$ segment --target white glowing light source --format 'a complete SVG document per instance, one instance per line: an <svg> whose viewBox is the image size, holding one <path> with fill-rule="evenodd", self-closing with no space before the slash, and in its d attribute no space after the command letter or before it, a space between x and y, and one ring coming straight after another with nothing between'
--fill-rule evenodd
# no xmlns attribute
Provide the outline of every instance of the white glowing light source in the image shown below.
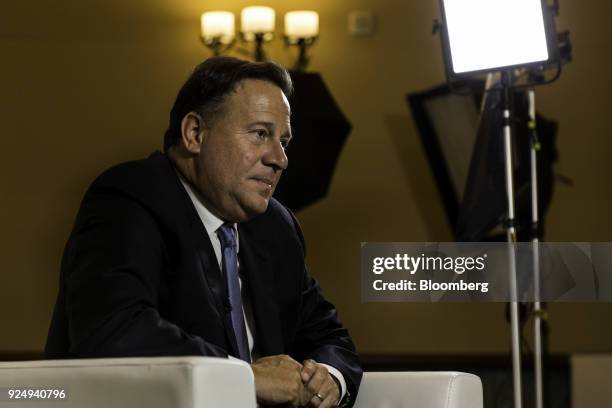
<svg viewBox="0 0 612 408"><path fill-rule="evenodd" d="M541 0L444 0L445 21L448 31L453 71L457 74L474 71L485 70L544 61L549 58L542 6Z"/></svg>
<svg viewBox="0 0 612 408"><path fill-rule="evenodd" d="M275 10L269 7L255 6L244 8L241 13L241 28L243 32L252 34L257 33L269 33L274 31L275 25Z"/></svg>
<svg viewBox="0 0 612 408"><path fill-rule="evenodd" d="M235 19L233 13L224 11L204 12L201 17L201 33L203 38L207 40L218 38L223 43L229 43L234 39L235 33Z"/></svg>
<svg viewBox="0 0 612 408"><path fill-rule="evenodd" d="M319 18L318 13L311 11L292 11L285 14L284 20L285 24L285 35L289 37L300 38L312 38L318 36L319 26Z"/></svg>

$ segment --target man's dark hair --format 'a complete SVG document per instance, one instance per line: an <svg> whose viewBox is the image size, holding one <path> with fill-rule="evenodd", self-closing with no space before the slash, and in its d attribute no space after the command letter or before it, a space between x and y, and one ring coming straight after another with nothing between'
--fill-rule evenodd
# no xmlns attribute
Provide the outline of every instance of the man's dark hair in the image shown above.
<svg viewBox="0 0 612 408"><path fill-rule="evenodd" d="M181 137L181 122L186 114L193 111L199 113L208 125L214 122L217 115L221 112L226 95L233 91L239 82L246 79L256 79L268 81L280 88L285 95L289 99L293 90L293 86L289 73L281 65L271 62L252 62L230 57L212 57L199 64L180 90L170 113L170 119L169 126L164 135L164 151L168 151L171 146L177 145Z"/></svg>

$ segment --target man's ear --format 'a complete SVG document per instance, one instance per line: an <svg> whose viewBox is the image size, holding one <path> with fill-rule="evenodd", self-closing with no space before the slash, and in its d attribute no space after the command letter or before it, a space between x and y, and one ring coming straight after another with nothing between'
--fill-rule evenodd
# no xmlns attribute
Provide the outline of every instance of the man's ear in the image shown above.
<svg viewBox="0 0 612 408"><path fill-rule="evenodd" d="M185 148L188 151L193 154L199 154L200 152L201 145L206 129L202 117L195 112L188 112L183 118L181 122L181 143Z"/></svg>

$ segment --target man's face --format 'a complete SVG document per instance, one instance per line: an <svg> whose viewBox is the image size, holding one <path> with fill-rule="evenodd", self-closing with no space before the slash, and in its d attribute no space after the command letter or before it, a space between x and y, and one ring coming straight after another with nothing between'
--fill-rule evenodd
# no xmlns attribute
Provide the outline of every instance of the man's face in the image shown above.
<svg viewBox="0 0 612 408"><path fill-rule="evenodd" d="M226 96L222 111L211 126L203 128L200 153L196 160L196 186L210 210L223 220L233 222L245 221L265 211L283 170L287 167L288 160L284 150L291 137L289 104L281 89L272 83L261 80L248 79L240 82L234 91Z"/></svg>

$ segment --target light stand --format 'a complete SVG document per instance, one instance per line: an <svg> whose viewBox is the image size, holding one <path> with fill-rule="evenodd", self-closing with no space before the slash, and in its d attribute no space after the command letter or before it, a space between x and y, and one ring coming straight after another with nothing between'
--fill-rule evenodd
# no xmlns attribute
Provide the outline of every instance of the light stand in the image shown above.
<svg viewBox="0 0 612 408"><path fill-rule="evenodd" d="M510 264L510 274L509 278L510 284L510 313L512 353L514 404L515 408L522 408L522 400L521 363L519 318L517 292L516 271L516 256L513 244L517 241L516 235L514 197L512 147L512 125L511 104L512 74L508 71L502 71L503 103L503 114L504 122L503 129L507 204L508 214L506 222L507 239Z"/></svg>
<svg viewBox="0 0 612 408"><path fill-rule="evenodd" d="M481 2L464 2L460 0L440 0L442 23L434 22L434 33L440 31L447 78L452 90L455 81L491 72L501 72L503 111L503 128L507 208L506 231L509 255L510 313L514 398L514 408L521 408L523 403L522 393L519 313L517 292L515 243L517 238L514 201L513 170L511 93L512 89L529 88L528 94L530 99L531 159L533 247L534 287L535 294L534 311L534 356L536 407L543 408L542 356L543 352L542 329L544 314L540 301L539 241L538 228L537 155L538 144L535 129L535 100L532 83L518 85L513 83L512 70L530 68L542 71L557 64L557 73L552 79L536 84L541 85L555 81L560 76L562 63L570 61L563 57L572 51L566 33L555 34L553 15L558 15L558 0L550 6L548 0L501 0L495 3ZM502 9L506 14L503 20L498 19ZM567 42L566 53L562 45Z"/></svg>
<svg viewBox="0 0 612 408"><path fill-rule="evenodd" d="M532 252L533 256L534 284L534 308L533 312L534 320L534 370L535 392L535 408L543 408L543 362L542 327L545 322L546 315L540 301L540 270L539 247L539 216L537 170L537 153L540 148L540 144L537 135L536 119L535 96L535 91L533 88L528 90L528 110L529 120L528 125L530 132L530 159L531 181L532 241L533 245Z"/></svg>

